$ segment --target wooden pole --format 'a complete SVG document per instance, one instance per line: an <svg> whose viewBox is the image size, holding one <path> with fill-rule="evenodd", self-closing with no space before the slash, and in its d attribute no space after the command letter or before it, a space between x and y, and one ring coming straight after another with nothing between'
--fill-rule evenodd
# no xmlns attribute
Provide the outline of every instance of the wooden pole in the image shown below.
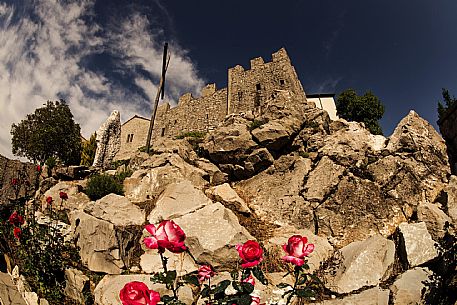
<svg viewBox="0 0 457 305"><path fill-rule="evenodd" d="M150 143L151 141L154 124L160 96L162 95L162 100L164 95L164 90L165 76L168 66L170 59L170 55L169 57L167 53L168 47L168 43L165 43L164 48L163 58L162 73L158 89L153 106L153 109L149 127L146 144L146 153L148 153L149 155L150 149Z"/></svg>

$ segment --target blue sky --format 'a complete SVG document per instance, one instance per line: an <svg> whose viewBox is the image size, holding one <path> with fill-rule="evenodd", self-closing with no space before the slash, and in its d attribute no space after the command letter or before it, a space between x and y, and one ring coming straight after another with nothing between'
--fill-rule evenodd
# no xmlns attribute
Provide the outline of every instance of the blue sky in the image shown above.
<svg viewBox="0 0 457 305"><path fill-rule="evenodd" d="M271 53L282 47L286 48L307 93L326 92L338 93L347 88L354 88L361 94L368 90L379 96L387 108L381 123L385 134L389 136L400 119L412 108L436 127L436 105L441 96L441 87L448 88L452 94L457 95L457 26L455 22L457 4L456 0L372 1L352 0L345 1L331 0L313 1L296 0L286 1L206 1L150 0L146 1L96 0L59 1L55 0L18 0L0 2L0 154L11 157L9 128L49 99L65 98L86 137L95 131L113 109L120 109L123 122L134 114L149 116L150 100L154 96L160 72L162 45L168 40L172 52L166 97L172 104L185 92L198 92L205 83L214 82L220 87L226 86L228 68L240 64L247 68L251 58L260 56L269 61Z"/></svg>

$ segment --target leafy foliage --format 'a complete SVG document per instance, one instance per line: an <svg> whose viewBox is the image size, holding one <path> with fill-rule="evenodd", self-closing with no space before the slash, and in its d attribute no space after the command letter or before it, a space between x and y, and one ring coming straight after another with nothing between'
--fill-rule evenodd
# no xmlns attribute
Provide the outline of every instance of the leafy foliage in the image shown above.
<svg viewBox="0 0 457 305"><path fill-rule="evenodd" d="M81 161L81 165L91 166L93 163L96 151L97 146L96 143L96 133L93 133L90 138L89 140L83 142L82 144Z"/></svg>
<svg viewBox="0 0 457 305"><path fill-rule="evenodd" d="M356 91L352 89L347 89L339 95L336 102L337 114L340 117L349 121L363 122L372 134L382 134L382 130L379 124L378 120L381 119L384 113L385 109L379 98L370 91L367 92L362 96L357 95Z"/></svg>
<svg viewBox="0 0 457 305"><path fill-rule="evenodd" d="M96 200L101 198L111 193L117 194L119 195L123 195L123 186L121 182L113 176L105 174L97 174L88 179L87 186L84 191L89 197L92 200Z"/></svg>
<svg viewBox="0 0 457 305"><path fill-rule="evenodd" d="M444 105L440 100L438 103L438 115L439 119L443 118L447 110L448 109L454 105L457 104L457 98L453 97L451 97L449 92L447 89L443 88L442 89L442 96L444 101Z"/></svg>
<svg viewBox="0 0 457 305"><path fill-rule="evenodd" d="M25 157L34 162L43 164L48 158L55 157L65 164L70 165L76 165L80 163L81 142L80 133L80 126L74 122L72 113L65 101L61 100L56 102L48 101L44 107L37 108L33 114L28 114L26 118L17 124L12 124L11 132L12 138L12 151L14 155Z"/></svg>
<svg viewBox="0 0 457 305"><path fill-rule="evenodd" d="M193 131L191 132L186 132L181 134L177 136L176 135L176 139L193 138L202 139L206 136L206 132L200 131Z"/></svg>

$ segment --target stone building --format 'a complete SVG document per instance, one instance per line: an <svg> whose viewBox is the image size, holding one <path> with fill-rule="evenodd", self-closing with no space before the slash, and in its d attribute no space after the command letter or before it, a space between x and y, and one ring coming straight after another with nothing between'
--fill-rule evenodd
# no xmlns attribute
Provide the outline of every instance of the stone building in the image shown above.
<svg viewBox="0 0 457 305"><path fill-rule="evenodd" d="M439 128L441 133L443 137L446 142L449 158L451 166L451 170L453 174L457 174L457 103L455 103L449 108L448 108L445 114L438 122Z"/></svg>
<svg viewBox="0 0 457 305"><path fill-rule="evenodd" d="M250 69L245 69L239 65L228 69L228 84L227 88L218 89L215 84L208 84L203 88L199 97L193 97L191 93L186 93L179 98L178 105L172 108L168 102L158 106L152 137L153 141L160 137L177 136L183 133L194 131L209 131L217 127L221 123L228 114L244 112L251 112L255 115L259 115L264 102L272 96L275 90L288 90L298 97L307 98L297 74L285 49L281 49L273 54L271 62L266 62L260 57L255 58L250 61ZM123 158L127 154L145 145L150 120L135 115L122 125L121 148L116 159ZM332 95L318 95L312 95L317 107L328 111L332 119L336 119L336 110Z"/></svg>

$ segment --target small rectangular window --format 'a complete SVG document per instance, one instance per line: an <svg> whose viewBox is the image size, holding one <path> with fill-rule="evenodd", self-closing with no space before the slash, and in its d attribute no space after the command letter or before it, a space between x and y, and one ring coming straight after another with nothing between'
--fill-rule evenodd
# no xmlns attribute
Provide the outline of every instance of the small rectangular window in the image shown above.
<svg viewBox="0 0 457 305"><path fill-rule="evenodd" d="M130 142L134 142L133 141L134 134L130 134Z"/></svg>
<svg viewBox="0 0 457 305"><path fill-rule="evenodd" d="M165 134L165 128L162 128L161 132L161 136L162 138Z"/></svg>
<svg viewBox="0 0 457 305"><path fill-rule="evenodd" d="M209 117L209 114L206 114L206 118L208 121Z"/></svg>
<svg viewBox="0 0 457 305"><path fill-rule="evenodd" d="M284 86L285 85L285 81L283 79L279 79L281 80L279 81L281 86Z"/></svg>
<svg viewBox="0 0 457 305"><path fill-rule="evenodd" d="M240 102L243 96L243 92L238 92L238 99Z"/></svg>
<svg viewBox="0 0 457 305"><path fill-rule="evenodd" d="M256 90L259 91L261 90L261 85L260 84L256 84Z"/></svg>

